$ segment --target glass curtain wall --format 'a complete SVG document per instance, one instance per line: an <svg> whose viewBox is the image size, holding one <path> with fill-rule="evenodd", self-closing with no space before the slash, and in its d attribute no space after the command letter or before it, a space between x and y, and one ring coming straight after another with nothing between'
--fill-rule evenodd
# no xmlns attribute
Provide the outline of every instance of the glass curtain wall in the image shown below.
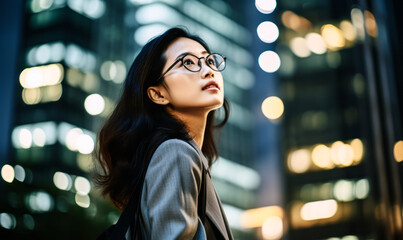
<svg viewBox="0 0 403 240"><path fill-rule="evenodd" d="M280 93L285 109L281 124L283 157L286 191L284 204L288 226L287 239L402 239L402 211L401 207L402 179L402 115L403 111L402 99L401 66L402 52L399 42L402 33L398 26L401 20L398 1L359 0L339 1L308 0L304 1L283 0L277 2L280 10L277 18L280 28L280 35L277 47L281 60L281 66L278 73L280 84Z"/></svg>

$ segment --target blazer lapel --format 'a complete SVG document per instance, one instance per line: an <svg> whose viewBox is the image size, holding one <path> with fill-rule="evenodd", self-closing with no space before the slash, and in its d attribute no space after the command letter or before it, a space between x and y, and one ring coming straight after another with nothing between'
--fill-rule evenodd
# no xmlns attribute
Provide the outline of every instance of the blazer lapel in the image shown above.
<svg viewBox="0 0 403 240"><path fill-rule="evenodd" d="M210 170L209 166L208 161L204 156L197 144L193 140L189 142L196 150L198 152L204 167L207 170L208 176L206 179L206 215L220 232L224 239L228 240L232 240L233 238L228 224L220 201L216 192L213 184L211 178Z"/></svg>
<svg viewBox="0 0 403 240"><path fill-rule="evenodd" d="M209 176L206 180L207 187L206 192L207 196L206 209L206 215L216 227L220 232L224 238L224 239L228 240L229 235L225 225L225 221L223 216L223 212L221 209L221 205L215 192L213 184Z"/></svg>
<svg viewBox="0 0 403 240"><path fill-rule="evenodd" d="M229 225L224 211L220 200L218 197L217 193L216 195L217 201L218 201L221 212L224 222L224 224L228 238L229 240L233 240L232 232L230 228L229 229Z"/></svg>

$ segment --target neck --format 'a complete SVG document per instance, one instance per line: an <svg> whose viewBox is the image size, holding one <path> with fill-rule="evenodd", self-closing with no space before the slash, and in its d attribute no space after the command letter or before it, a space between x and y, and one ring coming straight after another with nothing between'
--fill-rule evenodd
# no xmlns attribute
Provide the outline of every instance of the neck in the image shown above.
<svg viewBox="0 0 403 240"><path fill-rule="evenodd" d="M208 113L198 114L193 113L195 112L182 112L180 113L176 112L172 114L175 116L184 123L187 129L189 134L199 147L201 149L202 149L204 136L205 128L206 128L207 116Z"/></svg>

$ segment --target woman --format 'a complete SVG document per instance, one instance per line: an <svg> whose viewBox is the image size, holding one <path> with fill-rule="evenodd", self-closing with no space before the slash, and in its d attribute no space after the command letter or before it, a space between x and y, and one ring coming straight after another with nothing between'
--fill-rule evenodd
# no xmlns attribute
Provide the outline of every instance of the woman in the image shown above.
<svg viewBox="0 0 403 240"><path fill-rule="evenodd" d="M138 238L139 230L145 239L233 239L232 234L209 174L209 167L218 155L213 135L215 110L224 105L225 116L220 128L228 118L228 106L224 98L224 87L221 72L225 67L225 58L218 54L212 54L204 41L179 28L172 28L145 45L134 61L128 73L121 98L112 114L99 133L99 145L96 159L104 174L98 174L96 179L102 190L103 196L109 196L116 206L122 209L133 195L140 204L137 223L142 226L138 228L133 226L127 235L133 235L133 228ZM206 184L205 218L203 222L198 215L198 200L202 182ZM203 168L208 171L203 181Z"/></svg>

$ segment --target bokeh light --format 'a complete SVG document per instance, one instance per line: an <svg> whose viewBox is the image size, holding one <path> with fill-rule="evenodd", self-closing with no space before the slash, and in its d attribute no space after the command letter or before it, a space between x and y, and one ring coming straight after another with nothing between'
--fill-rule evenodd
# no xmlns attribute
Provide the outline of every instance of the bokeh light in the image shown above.
<svg viewBox="0 0 403 240"><path fill-rule="evenodd" d="M345 40L343 34L341 30L335 26L331 24L327 24L321 27L321 34L329 49L337 49L341 48L345 46Z"/></svg>
<svg viewBox="0 0 403 240"><path fill-rule="evenodd" d="M306 44L310 51L317 54L322 54L326 52L327 50L326 44L323 39L321 35L317 33L310 33L305 36L306 42Z"/></svg>
<svg viewBox="0 0 403 240"><path fill-rule="evenodd" d="M262 235L264 239L271 240L275 240L280 239L283 235L283 222L281 218L277 216L270 216L272 217L268 217L264 222L262 226Z"/></svg>
<svg viewBox="0 0 403 240"><path fill-rule="evenodd" d="M83 132L81 129L77 128L73 128L67 133L65 142L68 149L73 150L71 151L76 151L77 149L77 143L79 136L80 136L84 133Z"/></svg>
<svg viewBox="0 0 403 240"><path fill-rule="evenodd" d="M304 204L301 209L300 212L301 218L306 221L308 221L320 219L324 219L333 217L336 213L338 208L338 205L336 201L332 199L328 200L326 200L310 202Z"/></svg>
<svg viewBox="0 0 403 240"><path fill-rule="evenodd" d="M59 83L63 80L63 76L64 72L61 64L50 64L50 65L28 68L24 69L21 73L19 78L21 86L25 88L35 88L45 86L54 85Z"/></svg>
<svg viewBox="0 0 403 240"><path fill-rule="evenodd" d="M6 229L14 229L16 226L16 219L14 215L7 213L6 213L2 212L4 213L0 213L0 226Z"/></svg>
<svg viewBox="0 0 403 240"><path fill-rule="evenodd" d="M356 30L351 22L347 20L342 20L340 24L340 28L342 32L345 39L352 42L353 41L355 41L357 37L357 33Z"/></svg>
<svg viewBox="0 0 403 240"><path fill-rule="evenodd" d="M90 197L87 195L81 195L80 193L76 193L75 196L75 201L77 205L83 208L88 208L90 205Z"/></svg>
<svg viewBox="0 0 403 240"><path fill-rule="evenodd" d="M345 202L353 200L355 195L354 192L354 187L353 182L346 180L340 180L335 183L333 193L336 199L340 201L345 201Z"/></svg>
<svg viewBox="0 0 403 240"><path fill-rule="evenodd" d="M282 101L279 97L273 96L266 98L263 102L261 106L261 109L263 113L268 119L273 120L280 118L284 112L284 105Z"/></svg>
<svg viewBox="0 0 403 240"><path fill-rule="evenodd" d="M95 147L94 141L90 136L86 134L81 134L77 139L77 144L76 142L77 149L80 153L84 154L88 154L92 152L94 149L94 145Z"/></svg>
<svg viewBox="0 0 403 240"><path fill-rule="evenodd" d="M255 5L259 12L266 14L272 13L275 9L277 5L277 4L276 0L255 0Z"/></svg>
<svg viewBox="0 0 403 240"><path fill-rule="evenodd" d="M54 205L54 201L50 194L44 191L36 191L38 192L33 192L27 196L27 200L26 202L31 211L36 212L45 212L50 211L52 210Z"/></svg>
<svg viewBox="0 0 403 240"><path fill-rule="evenodd" d="M294 37L290 42L290 47L293 53L297 56L303 58L307 57L311 55L311 52L309 48L308 47L306 39L301 37Z"/></svg>
<svg viewBox="0 0 403 240"><path fill-rule="evenodd" d="M72 180L70 176L70 175L67 174L62 172L55 172L55 173L53 176L53 180L54 184L58 189L67 191L71 189L72 185Z"/></svg>
<svg viewBox="0 0 403 240"><path fill-rule="evenodd" d="M367 10L366 9L364 13L365 19L365 23L366 29L368 34L373 37L377 37L378 33L377 25L376 22L375 18L373 14Z"/></svg>
<svg viewBox="0 0 403 240"><path fill-rule="evenodd" d="M393 153L394 157L397 162L402 162L403 160L403 141L401 140L396 142L393 149Z"/></svg>
<svg viewBox="0 0 403 240"><path fill-rule="evenodd" d="M91 115L98 115L104 111L105 107L105 101L103 97L101 95L97 94L90 94L85 100L84 105L87 112Z"/></svg>
<svg viewBox="0 0 403 240"><path fill-rule="evenodd" d="M272 51L266 51L262 53L261 53L258 59L258 62L261 69L266 72L271 73L272 73L278 70L281 64L281 62L280 58L276 52Z"/></svg>
<svg viewBox="0 0 403 240"><path fill-rule="evenodd" d="M311 164L310 158L310 154L309 150L305 149L297 149L299 150L292 151L288 156L288 166L291 171L297 173L301 173L306 172L309 168Z"/></svg>
<svg viewBox="0 0 403 240"><path fill-rule="evenodd" d="M91 188L90 182L86 178L79 176L75 178L74 184L75 190L80 194L82 195L86 195L90 192Z"/></svg>
<svg viewBox="0 0 403 240"><path fill-rule="evenodd" d="M257 32L258 36L263 42L267 43L271 43L275 41L276 41L279 36L279 30L277 26L277 25L272 22L268 21L267 21L260 23L257 28Z"/></svg>
<svg viewBox="0 0 403 240"><path fill-rule="evenodd" d="M1 175L4 181L9 182L7 183L11 183L14 180L15 174L14 168L10 165L6 164L2 167L1 171Z"/></svg>
<svg viewBox="0 0 403 240"><path fill-rule="evenodd" d="M370 187L368 179L359 179L355 184L355 197L358 199L364 199L368 197L369 193Z"/></svg>
<svg viewBox="0 0 403 240"><path fill-rule="evenodd" d="M18 165L17 165L14 167L15 179L21 182L23 182L25 180L26 174L25 170L22 166Z"/></svg>
<svg viewBox="0 0 403 240"><path fill-rule="evenodd" d="M352 146L353 152L353 159L355 164L356 164L360 163L363 157L364 153L364 147L362 141L359 139L353 139L350 143L351 148Z"/></svg>
<svg viewBox="0 0 403 240"><path fill-rule="evenodd" d="M330 154L330 149L326 146L322 144L318 144L320 145L315 146L312 152L312 160L315 165L321 168L328 169L330 169L334 167L334 165L331 159Z"/></svg>
<svg viewBox="0 0 403 240"><path fill-rule="evenodd" d="M43 129L39 128L35 128L33 131L33 142L36 146L43 147L45 145L46 141L46 135Z"/></svg>

